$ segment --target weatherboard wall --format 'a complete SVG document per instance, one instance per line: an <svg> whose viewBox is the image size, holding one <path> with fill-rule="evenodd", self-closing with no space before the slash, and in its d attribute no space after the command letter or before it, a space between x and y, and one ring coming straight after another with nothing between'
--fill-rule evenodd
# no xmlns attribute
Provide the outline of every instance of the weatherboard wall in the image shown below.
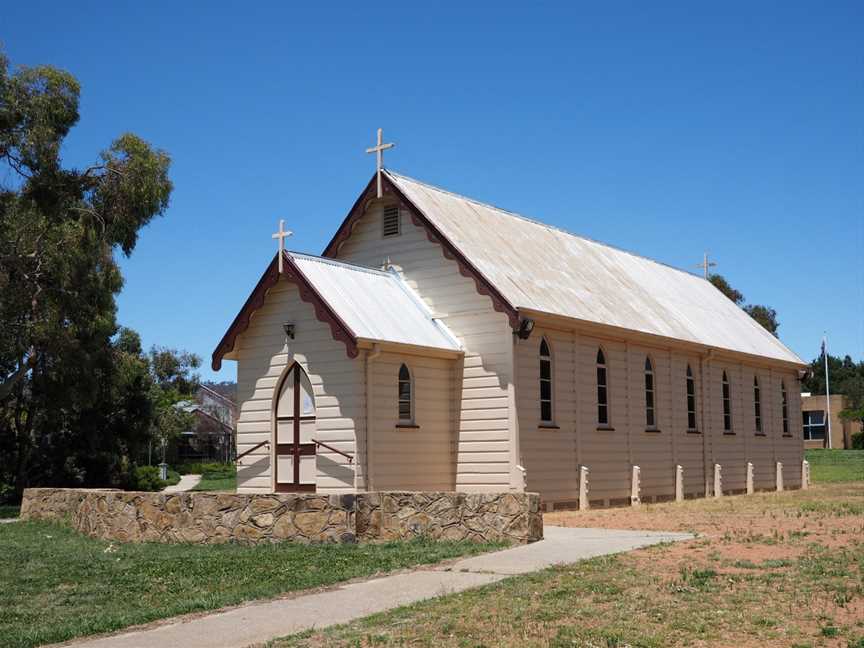
<svg viewBox="0 0 864 648"><path fill-rule="evenodd" d="M383 353L370 362L369 405L369 426L371 431L368 444L369 477L372 489L378 490L455 491L455 449L453 427L454 360L441 359L407 354ZM398 411L398 375L403 363L409 368L414 396L414 416L411 422L400 421Z"/></svg>
<svg viewBox="0 0 864 648"><path fill-rule="evenodd" d="M527 472L527 490L539 492L545 502L568 504L578 500L578 467L589 468L589 501L594 505L629 504L632 465L641 467L641 496L652 501L674 498L676 465L683 467L685 497L700 497L713 489L713 463L721 463L724 493L746 491L747 462L753 462L756 489L774 489L777 461L783 462L785 487L799 487L803 445L795 422L800 418L795 372L728 362L706 362L682 348L648 346L641 342L600 337L538 325L530 338L516 343L517 403L523 464ZM539 385L540 368L539 347L544 336L551 348L553 368L553 420L551 426L540 420ZM601 347L607 360L610 426L599 426L597 419L596 357ZM645 357L651 357L654 379L656 426L647 427L645 384ZM723 434L722 371L730 378L734 434ZM688 429L686 378L688 364L693 374L696 402L696 429ZM782 437L780 378L787 382L790 436ZM759 376L763 433L756 434L753 376Z"/></svg>
<svg viewBox="0 0 864 648"><path fill-rule="evenodd" d="M465 351L461 368L454 373L455 409L453 419L456 432L456 461L455 488L467 491L495 491L510 487L515 466L511 452L516 431L510 426L513 383L513 361L512 332L504 315L493 310L490 298L478 294L474 281L462 275L456 262L445 258L441 247L428 239L424 229L413 224L406 209L400 210L400 235L384 238L382 228L383 201L373 203L356 223L350 235L339 248L336 255L338 259L378 268L388 260L425 302L435 317L440 318L459 340Z"/></svg>
<svg viewBox="0 0 864 648"><path fill-rule="evenodd" d="M239 455L263 441L271 442L273 426L273 399L280 380L290 365L296 360L307 373L314 391L317 420L315 438L351 455L365 449L364 373L362 363L347 356L345 345L332 339L329 327L316 319L313 307L300 299L297 287L281 280L268 293L263 306L252 317L249 327L238 339L238 399L241 404L238 418L237 451ZM355 475L355 468L364 466L361 460L350 466L346 458L323 447L317 452L317 490L321 492L338 492L355 489L355 476L362 486L363 474ZM272 464L274 448L272 443L256 450L242 459L238 468L238 493L261 493L274 491ZM295 338L288 341L282 327L284 321L295 322Z"/></svg>

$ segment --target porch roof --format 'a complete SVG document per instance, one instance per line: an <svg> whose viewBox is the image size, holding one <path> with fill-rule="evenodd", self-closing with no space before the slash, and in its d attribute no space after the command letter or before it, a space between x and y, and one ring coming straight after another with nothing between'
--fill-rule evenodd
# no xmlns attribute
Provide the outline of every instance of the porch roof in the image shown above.
<svg viewBox="0 0 864 648"><path fill-rule="evenodd" d="M455 351L461 350L460 344L443 323L434 317L422 301L395 271L383 271L321 257L289 251L289 256L308 282L353 333L355 338Z"/></svg>

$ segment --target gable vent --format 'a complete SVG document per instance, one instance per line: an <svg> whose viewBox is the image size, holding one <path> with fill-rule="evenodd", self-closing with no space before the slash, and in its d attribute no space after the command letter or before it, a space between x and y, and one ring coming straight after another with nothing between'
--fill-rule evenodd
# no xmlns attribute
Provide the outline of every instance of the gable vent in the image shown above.
<svg viewBox="0 0 864 648"><path fill-rule="evenodd" d="M400 235L400 215L398 206L389 206L384 208L382 219L382 229L383 237L390 237Z"/></svg>

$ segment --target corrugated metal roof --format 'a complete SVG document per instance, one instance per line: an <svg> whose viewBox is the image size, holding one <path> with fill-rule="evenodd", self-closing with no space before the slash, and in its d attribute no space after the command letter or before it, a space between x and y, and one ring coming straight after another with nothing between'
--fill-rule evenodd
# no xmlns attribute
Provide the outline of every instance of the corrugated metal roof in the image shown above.
<svg viewBox="0 0 864 648"><path fill-rule="evenodd" d="M305 277L327 303L342 319L358 338L450 350L461 350L459 343L441 322L435 319L422 301L402 280L397 273L378 270L325 258L293 252L288 253Z"/></svg>
<svg viewBox="0 0 864 648"><path fill-rule="evenodd" d="M405 195L505 297L513 306L692 342L712 347L804 364L802 360L702 277L562 230L438 188L387 170L387 175Z"/></svg>

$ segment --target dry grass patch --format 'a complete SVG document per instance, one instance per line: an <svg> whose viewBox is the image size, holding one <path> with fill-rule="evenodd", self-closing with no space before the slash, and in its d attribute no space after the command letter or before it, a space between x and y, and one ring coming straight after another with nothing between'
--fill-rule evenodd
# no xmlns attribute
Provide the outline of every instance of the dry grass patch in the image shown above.
<svg viewBox="0 0 864 648"><path fill-rule="evenodd" d="M864 483L820 485L809 490L645 506L637 510L625 509L547 514L546 523L568 526L693 531L701 536L692 542L657 546L627 554L595 559L505 581L500 584L424 602L333 629L309 633L276 642L275 646L427 646L442 647L563 646L736 646L740 648L771 646L834 646L864 648Z"/></svg>

